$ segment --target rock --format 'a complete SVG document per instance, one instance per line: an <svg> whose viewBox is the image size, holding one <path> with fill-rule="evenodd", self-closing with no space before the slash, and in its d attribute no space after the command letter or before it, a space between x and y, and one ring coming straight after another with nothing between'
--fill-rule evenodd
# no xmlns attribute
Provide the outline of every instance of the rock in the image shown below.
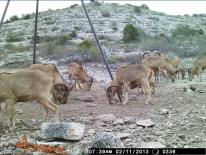
<svg viewBox="0 0 206 155"><path fill-rule="evenodd" d="M89 129L88 132L90 134L94 134L95 133L95 129Z"/></svg>
<svg viewBox="0 0 206 155"><path fill-rule="evenodd" d="M80 121L85 123L89 123L91 121L95 119L91 116L86 116L88 117L80 117Z"/></svg>
<svg viewBox="0 0 206 155"><path fill-rule="evenodd" d="M145 127L151 127L155 125L155 123L149 119L145 119L147 120L137 120L136 123L137 125Z"/></svg>
<svg viewBox="0 0 206 155"><path fill-rule="evenodd" d="M181 140L185 140L186 138L186 136L182 134L179 134L178 136Z"/></svg>
<svg viewBox="0 0 206 155"><path fill-rule="evenodd" d="M104 122L108 123L109 122L113 122L116 117L112 114L101 114L103 115L98 115L97 114L96 119L101 121Z"/></svg>
<svg viewBox="0 0 206 155"><path fill-rule="evenodd" d="M124 123L123 119L116 119L113 123L113 125L120 125L124 124Z"/></svg>
<svg viewBox="0 0 206 155"><path fill-rule="evenodd" d="M120 139L112 133L110 132L104 132L96 134L92 141L91 146L91 148L114 148L123 147L123 145Z"/></svg>
<svg viewBox="0 0 206 155"><path fill-rule="evenodd" d="M199 117L199 118L204 121L206 120L206 117L202 116Z"/></svg>
<svg viewBox="0 0 206 155"><path fill-rule="evenodd" d="M82 155L83 154L83 150L78 146L76 147L75 147L71 149L67 149L66 152L68 152L69 155Z"/></svg>
<svg viewBox="0 0 206 155"><path fill-rule="evenodd" d="M123 139L127 138L132 134L128 133L117 133L117 137L121 139Z"/></svg>
<svg viewBox="0 0 206 155"><path fill-rule="evenodd" d="M124 117L123 120L124 118L124 123L127 124L134 124L136 121L137 120L133 117Z"/></svg>
<svg viewBox="0 0 206 155"><path fill-rule="evenodd" d="M112 129L102 129L107 132L112 132Z"/></svg>
<svg viewBox="0 0 206 155"><path fill-rule="evenodd" d="M42 134L41 130L37 130L35 131L30 134L30 138L38 140L42 140Z"/></svg>
<svg viewBox="0 0 206 155"><path fill-rule="evenodd" d="M11 155L13 151L12 152L12 148L11 150L7 148L8 149L4 149L3 151L0 152L4 155Z"/></svg>
<svg viewBox="0 0 206 155"><path fill-rule="evenodd" d="M22 109L18 109L17 107L16 112L16 113L21 114L22 114Z"/></svg>
<svg viewBox="0 0 206 155"><path fill-rule="evenodd" d="M142 127L138 126L137 128L136 124L132 124L127 127L130 129L135 129L139 130L140 127L142 130Z"/></svg>
<svg viewBox="0 0 206 155"><path fill-rule="evenodd" d="M96 107L97 105L93 103L90 103L86 105L89 107Z"/></svg>
<svg viewBox="0 0 206 155"><path fill-rule="evenodd" d="M159 142L142 142L139 146L139 148L164 148L167 147Z"/></svg>
<svg viewBox="0 0 206 155"><path fill-rule="evenodd" d="M165 115L169 113L168 109L161 109L160 112L161 115Z"/></svg>
<svg viewBox="0 0 206 155"><path fill-rule="evenodd" d="M198 90L199 93L205 93L205 90Z"/></svg>
<svg viewBox="0 0 206 155"><path fill-rule="evenodd" d="M67 122L61 122L57 123L44 123L41 125L42 137L44 139L57 139L74 140L80 140L84 136L85 126L79 123Z"/></svg>
<svg viewBox="0 0 206 155"><path fill-rule="evenodd" d="M78 96L74 98L74 100L78 100L84 102L94 102L94 97L90 95L84 95L82 96Z"/></svg>

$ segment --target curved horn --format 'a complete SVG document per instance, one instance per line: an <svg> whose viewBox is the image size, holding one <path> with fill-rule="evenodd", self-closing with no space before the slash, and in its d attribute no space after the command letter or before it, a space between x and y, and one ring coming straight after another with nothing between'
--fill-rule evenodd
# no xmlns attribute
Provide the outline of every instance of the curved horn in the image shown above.
<svg viewBox="0 0 206 155"><path fill-rule="evenodd" d="M122 87L120 86L110 86L107 88L107 92L113 87Z"/></svg>
<svg viewBox="0 0 206 155"><path fill-rule="evenodd" d="M154 51L154 55L157 56L161 57L162 56L161 52L157 51Z"/></svg>
<svg viewBox="0 0 206 155"><path fill-rule="evenodd" d="M146 54L150 55L152 53L149 51L145 51L147 52L144 52L142 56L143 56L143 59L145 59L145 55L148 55Z"/></svg>
<svg viewBox="0 0 206 155"><path fill-rule="evenodd" d="M74 85L72 84L68 85L65 83L58 83L54 84L54 87L59 86L60 86L64 87L67 92L70 90L71 85Z"/></svg>

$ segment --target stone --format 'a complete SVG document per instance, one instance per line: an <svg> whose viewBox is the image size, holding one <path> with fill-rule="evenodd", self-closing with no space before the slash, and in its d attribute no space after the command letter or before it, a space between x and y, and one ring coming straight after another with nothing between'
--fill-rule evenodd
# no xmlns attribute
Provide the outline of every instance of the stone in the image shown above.
<svg viewBox="0 0 206 155"><path fill-rule="evenodd" d="M169 112L168 109L161 109L160 112L161 115L165 115L170 113Z"/></svg>
<svg viewBox="0 0 206 155"><path fill-rule="evenodd" d="M16 112L16 113L21 114L22 114L22 109L18 109L17 107Z"/></svg>
<svg viewBox="0 0 206 155"><path fill-rule="evenodd" d="M121 138L119 139L124 139L129 137L131 134L129 133L117 133L117 137Z"/></svg>
<svg viewBox="0 0 206 155"><path fill-rule="evenodd" d="M96 107L97 105L93 103L90 103L86 105L89 107Z"/></svg>
<svg viewBox="0 0 206 155"><path fill-rule="evenodd" d="M136 120L134 117L124 117L123 119L125 124L135 124Z"/></svg>
<svg viewBox="0 0 206 155"><path fill-rule="evenodd" d="M88 117L80 117L80 121L85 123L89 123L91 121L95 119L91 116L86 116Z"/></svg>
<svg viewBox="0 0 206 155"><path fill-rule="evenodd" d="M60 122L58 123L43 123L41 126L41 134L43 139L57 139L74 140L81 140L84 135L85 129L85 125L79 123L69 122Z"/></svg>
<svg viewBox="0 0 206 155"><path fill-rule="evenodd" d="M137 120L136 123L137 125L145 127L151 127L155 125L155 123L149 119L145 119L147 120Z"/></svg>
<svg viewBox="0 0 206 155"><path fill-rule="evenodd" d="M98 115L97 114L96 119L106 123L111 122L115 121L113 120L117 118L112 114L101 114L103 115Z"/></svg>
<svg viewBox="0 0 206 155"><path fill-rule="evenodd" d="M167 147L159 142L142 142L139 146L139 148L164 148Z"/></svg>
<svg viewBox="0 0 206 155"><path fill-rule="evenodd" d="M139 127L141 128L143 128L139 126L137 127L136 124L132 124L127 127L130 129L137 129L138 128L139 130Z"/></svg>
<svg viewBox="0 0 206 155"><path fill-rule="evenodd" d="M90 95L84 95L82 96L78 96L74 98L74 100L78 100L84 102L94 102L94 97Z"/></svg>
<svg viewBox="0 0 206 155"><path fill-rule="evenodd" d="M95 133L95 129L89 129L88 132L90 134L94 134Z"/></svg>
<svg viewBox="0 0 206 155"><path fill-rule="evenodd" d="M124 123L123 119L116 119L113 123L113 125L120 125L124 124Z"/></svg>
<svg viewBox="0 0 206 155"><path fill-rule="evenodd" d="M117 136L110 132L100 132L102 133L97 133L93 139L92 140L91 144L91 148L118 148L123 147L123 145L121 141Z"/></svg>
<svg viewBox="0 0 206 155"><path fill-rule="evenodd" d="M185 140L186 138L187 137L183 134L179 134L178 136L181 140Z"/></svg>

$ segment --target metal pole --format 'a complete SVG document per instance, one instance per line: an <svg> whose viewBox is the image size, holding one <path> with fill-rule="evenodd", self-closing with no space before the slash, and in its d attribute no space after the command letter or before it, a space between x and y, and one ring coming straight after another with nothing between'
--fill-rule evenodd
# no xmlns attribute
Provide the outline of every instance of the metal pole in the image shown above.
<svg viewBox="0 0 206 155"><path fill-rule="evenodd" d="M90 18L85 6L84 1L85 0L81 0L82 5L85 12L90 25L96 41L97 45L99 49L99 51L100 51L102 56L107 69L112 80L113 80L113 76L111 72L108 64L102 49L95 31Z"/></svg>
<svg viewBox="0 0 206 155"><path fill-rule="evenodd" d="M3 13L0 24L0 31L2 26L7 10L10 2L10 1L11 0L8 0Z"/></svg>
<svg viewBox="0 0 206 155"><path fill-rule="evenodd" d="M99 41L98 37L97 36L94 28L88 13L85 6L84 1L85 0L81 0L82 5L88 20L90 25L96 41L97 45L102 56L107 69L112 80L113 80L113 76L111 72L108 64L102 49L100 44ZM118 97L120 101L121 103L122 101L122 99L119 93L117 92Z"/></svg>
<svg viewBox="0 0 206 155"><path fill-rule="evenodd" d="M33 57L33 64L37 63L36 62L36 44L37 30L37 26L38 16L38 12L39 0L37 0L36 5L36 12L35 25L34 39L34 44Z"/></svg>

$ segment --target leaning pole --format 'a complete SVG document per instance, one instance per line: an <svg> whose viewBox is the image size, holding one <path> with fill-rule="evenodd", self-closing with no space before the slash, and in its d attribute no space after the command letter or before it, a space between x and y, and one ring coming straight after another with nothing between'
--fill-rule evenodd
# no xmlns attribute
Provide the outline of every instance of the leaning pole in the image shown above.
<svg viewBox="0 0 206 155"><path fill-rule="evenodd" d="M84 0L81 0L82 5L84 10L89 23L95 38L98 48L101 54L107 69L111 79L113 80L113 76L110 69L104 53L101 46L99 42L99 40L96 33L92 23L89 15L86 9L84 2ZM122 102L122 100L119 93L117 93L118 95L118 99L119 97L120 102Z"/></svg>

